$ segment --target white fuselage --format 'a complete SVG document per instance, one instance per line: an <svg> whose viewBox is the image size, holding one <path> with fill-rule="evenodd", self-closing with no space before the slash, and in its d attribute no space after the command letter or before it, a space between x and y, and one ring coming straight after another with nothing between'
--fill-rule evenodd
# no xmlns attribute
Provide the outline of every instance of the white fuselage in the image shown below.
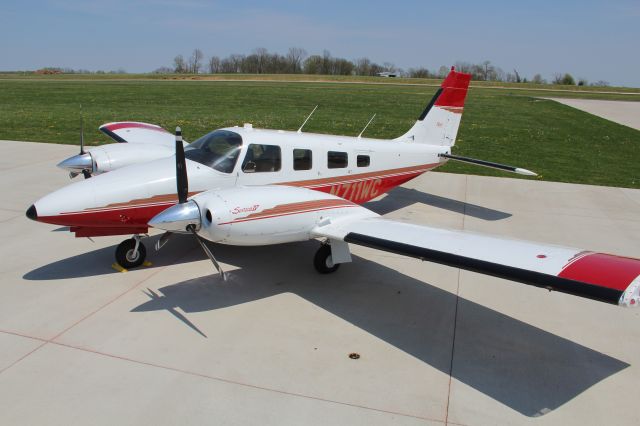
<svg viewBox="0 0 640 426"><path fill-rule="evenodd" d="M408 142L259 129L246 126L221 129L241 135L242 143L235 165L229 172L222 172L195 161L187 160L190 195L213 189L223 189L236 186L283 185L308 188L332 194L358 204L368 201L444 162L437 154L450 152L451 147ZM176 202L175 159L170 157L120 169L69 185L44 197L35 203L39 221L68 226L79 236L110 235L145 232L150 218ZM248 155L254 155L257 146L261 152L266 148L277 147L280 153L275 167L249 169L247 165ZM294 150L303 150L306 158L302 161L294 159Z"/></svg>

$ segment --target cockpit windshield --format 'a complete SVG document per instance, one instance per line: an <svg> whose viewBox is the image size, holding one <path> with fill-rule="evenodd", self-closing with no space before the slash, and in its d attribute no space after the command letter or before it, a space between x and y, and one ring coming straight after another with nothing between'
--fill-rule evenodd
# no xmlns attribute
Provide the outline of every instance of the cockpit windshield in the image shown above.
<svg viewBox="0 0 640 426"><path fill-rule="evenodd" d="M200 138L185 147L185 158L192 160L224 173L232 173L238 158L242 144L242 139L240 135L231 131L221 130L216 130Z"/></svg>

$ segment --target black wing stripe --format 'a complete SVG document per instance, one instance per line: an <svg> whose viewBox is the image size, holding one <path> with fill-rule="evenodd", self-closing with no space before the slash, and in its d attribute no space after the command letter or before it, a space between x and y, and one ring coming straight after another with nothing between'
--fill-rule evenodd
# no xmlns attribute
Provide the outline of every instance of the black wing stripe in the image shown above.
<svg viewBox="0 0 640 426"><path fill-rule="evenodd" d="M525 284L548 289L617 305L623 292L618 290L594 285L542 273L471 258L454 254L397 242L357 233L350 233L345 236L344 241L355 244L384 251L416 258L487 275L519 282Z"/></svg>

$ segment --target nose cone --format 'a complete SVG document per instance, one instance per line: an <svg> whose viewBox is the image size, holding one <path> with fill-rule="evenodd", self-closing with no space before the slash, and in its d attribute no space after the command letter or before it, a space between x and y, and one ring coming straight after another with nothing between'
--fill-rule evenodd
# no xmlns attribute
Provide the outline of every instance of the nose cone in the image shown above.
<svg viewBox="0 0 640 426"><path fill-rule="evenodd" d="M37 221L38 217L37 212L35 205L32 205L27 209L26 213L26 217L32 220Z"/></svg>
<svg viewBox="0 0 640 426"><path fill-rule="evenodd" d="M83 170L93 170L93 161L90 153L85 153L73 156L59 163L57 167L73 172L80 172Z"/></svg>
<svg viewBox="0 0 640 426"><path fill-rule="evenodd" d="M152 218L148 223L149 226L167 231L181 233L186 233L188 225L194 225L198 231L201 224L200 211L198 205L192 200L190 200L182 204L177 204L163 211Z"/></svg>

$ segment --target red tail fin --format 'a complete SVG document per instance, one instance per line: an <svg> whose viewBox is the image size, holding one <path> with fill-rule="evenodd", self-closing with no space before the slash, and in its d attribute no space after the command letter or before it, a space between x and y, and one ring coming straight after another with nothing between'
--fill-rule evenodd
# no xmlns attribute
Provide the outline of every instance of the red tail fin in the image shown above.
<svg viewBox="0 0 640 426"><path fill-rule="evenodd" d="M471 74L467 74L455 71L454 67L452 69L443 82L441 86L442 91L440 95L437 99L434 105L436 106L453 107L463 107L471 78Z"/></svg>

